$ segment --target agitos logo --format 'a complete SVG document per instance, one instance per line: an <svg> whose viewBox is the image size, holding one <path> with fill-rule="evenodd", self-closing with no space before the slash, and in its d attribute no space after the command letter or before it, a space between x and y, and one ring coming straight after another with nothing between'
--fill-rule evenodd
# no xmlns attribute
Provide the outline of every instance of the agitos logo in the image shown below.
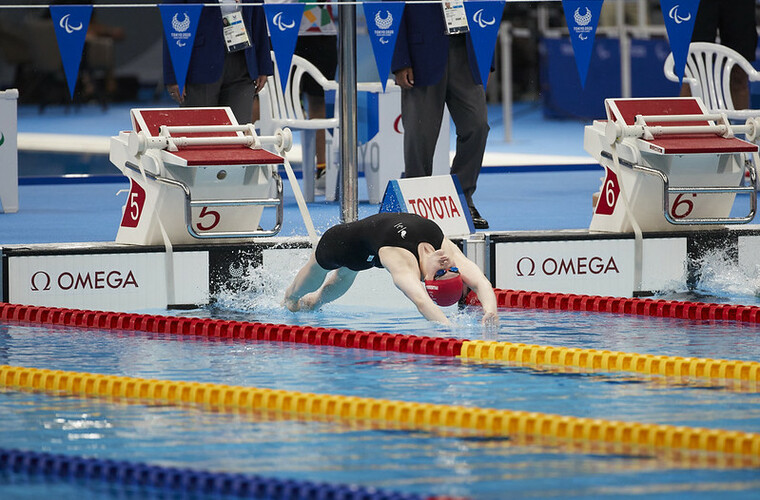
<svg viewBox="0 0 760 500"><path fill-rule="evenodd" d="M532 257L524 256L517 260L516 267L516 276L521 277L529 277L536 276L537 273L547 276L564 276L598 275L612 273L620 273L617 264L611 255L608 260L598 256L589 257L585 256L566 258L558 258L548 257L537 263Z"/></svg>
<svg viewBox="0 0 760 500"><path fill-rule="evenodd" d="M31 275L30 288L32 292L49 291L54 288L58 290L67 291L81 290L122 289L130 287L137 289L139 286L133 272L129 270L126 274L116 270L110 271L99 271L80 273L69 272L65 271L52 276L47 271L38 271Z"/></svg>

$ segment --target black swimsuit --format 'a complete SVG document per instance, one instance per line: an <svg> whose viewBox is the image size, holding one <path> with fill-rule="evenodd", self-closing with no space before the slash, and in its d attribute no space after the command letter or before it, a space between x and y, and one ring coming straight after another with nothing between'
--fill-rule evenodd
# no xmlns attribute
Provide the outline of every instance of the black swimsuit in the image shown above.
<svg viewBox="0 0 760 500"><path fill-rule="evenodd" d="M356 272L374 267L382 267L378 257L378 249L386 246L403 248L409 250L419 262L418 247L419 243L424 242L430 243L436 250L441 248L444 236L442 231L436 223L415 214L405 213L380 213L357 221L335 226L327 230L318 243L315 254L317 262L323 269L336 269L344 266Z"/></svg>

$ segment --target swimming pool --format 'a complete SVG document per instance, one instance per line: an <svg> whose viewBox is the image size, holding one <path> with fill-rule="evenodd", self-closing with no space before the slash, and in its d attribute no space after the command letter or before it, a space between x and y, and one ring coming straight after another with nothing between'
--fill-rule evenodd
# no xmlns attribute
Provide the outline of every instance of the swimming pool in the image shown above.
<svg viewBox="0 0 760 500"><path fill-rule="evenodd" d="M515 433L492 433L457 425L408 426L388 421L322 416L313 413L231 409L223 405L173 404L158 400L82 397L65 392L31 391L5 387L0 398L0 447L45 454L144 464L169 470L186 469L322 486L321 495L270 490L271 498L547 498L608 498L624 496L710 498L720 496L755 498L760 492L757 457L739 459L731 454L624 446L584 439L573 441ZM196 336L134 330L1 321L0 326L0 365L152 379L252 387L295 394L319 395L446 408L476 408L583 419L593 422L637 422L688 429L719 429L727 432L760 433L760 401L756 385L723 379L677 378L628 372L493 361L301 343ZM283 324L392 333L409 337L526 344L692 358L711 358L756 362L760 357L760 338L755 324L578 311L501 308L499 330L480 327L476 309L453 310L455 328L434 327L422 319L414 309L373 309L335 304L315 313L289 313L278 306L279 292L258 288L248 296L220 297L214 306L194 311L150 311L157 314L272 324L272 331L289 331ZM61 478L5 468L0 476L8 498L133 498L182 496L190 493L145 484ZM225 497L229 490L192 490L191 498ZM742 301L752 301L751 285L743 292ZM706 283L704 289L714 291L717 285Z"/></svg>

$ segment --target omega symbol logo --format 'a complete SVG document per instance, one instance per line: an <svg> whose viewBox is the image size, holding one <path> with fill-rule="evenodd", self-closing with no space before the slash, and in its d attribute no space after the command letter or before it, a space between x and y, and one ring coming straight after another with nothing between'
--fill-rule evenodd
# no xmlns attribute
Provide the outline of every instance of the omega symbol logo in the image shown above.
<svg viewBox="0 0 760 500"><path fill-rule="evenodd" d="M31 283L31 291L39 291L41 290L45 291L50 290L51 277L47 272L43 271L36 271L32 276L30 281ZM40 289L40 284L42 286Z"/></svg>
<svg viewBox="0 0 760 500"><path fill-rule="evenodd" d="M79 31L83 29L83 26L81 22L76 27L69 23L71 14L66 14L61 18L59 22L59 26L65 30L68 34L72 34L75 31Z"/></svg>
<svg viewBox="0 0 760 500"><path fill-rule="evenodd" d="M528 257L523 257L517 261L516 268L516 276L534 276L536 266L535 262L532 258Z"/></svg>

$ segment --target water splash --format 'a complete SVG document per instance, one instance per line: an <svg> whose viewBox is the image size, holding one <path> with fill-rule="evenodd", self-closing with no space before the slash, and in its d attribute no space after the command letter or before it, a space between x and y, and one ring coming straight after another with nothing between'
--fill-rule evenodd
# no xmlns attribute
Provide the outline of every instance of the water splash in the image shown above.
<svg viewBox="0 0 760 500"><path fill-rule="evenodd" d="M281 309L284 317L286 309L281 305L285 291L294 278L297 272L306 261L306 255L290 255L286 252L282 252L281 266L264 266L251 264L246 268L242 269L238 278L224 286L214 297L216 307L227 310L252 313L265 312L269 315L273 312Z"/></svg>
<svg viewBox="0 0 760 500"><path fill-rule="evenodd" d="M699 278L694 292L719 297L724 297L732 301L739 300L757 302L760 297L760 265L749 266L739 264L723 250L716 250L706 253L697 263Z"/></svg>

